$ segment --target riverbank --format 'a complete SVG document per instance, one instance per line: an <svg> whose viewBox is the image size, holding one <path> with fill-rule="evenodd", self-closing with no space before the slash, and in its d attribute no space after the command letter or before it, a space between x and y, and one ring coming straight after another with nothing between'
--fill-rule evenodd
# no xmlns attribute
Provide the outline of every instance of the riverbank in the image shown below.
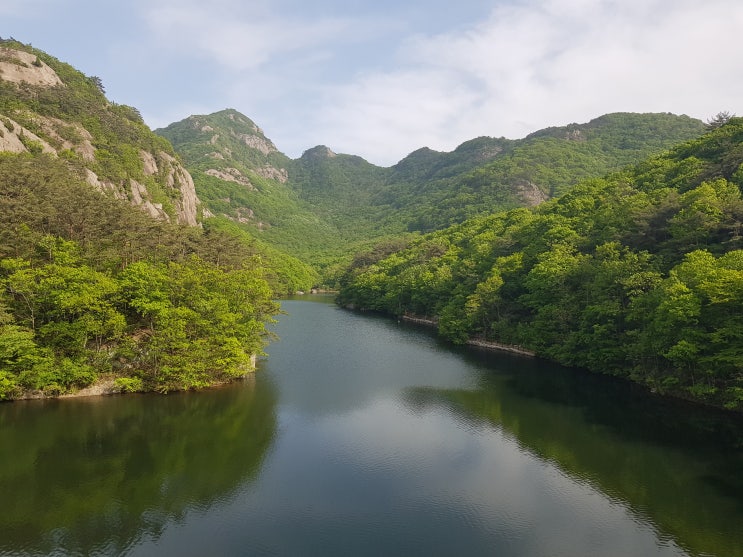
<svg viewBox="0 0 743 557"><path fill-rule="evenodd" d="M99 396L108 396L120 394L126 394L134 392L160 392L154 389L147 389L139 391L135 391L127 390L116 382L117 376L105 375L97 379L93 384L73 392L58 394L47 394L42 391L26 391L19 396L4 400L0 400L0 402L9 402L25 400L39 400L58 399L77 398ZM216 388L253 377L257 369L257 355L253 354L250 359L251 365L251 369L245 373L242 377L238 377L225 381L217 381L195 390L203 390ZM195 389L179 389L182 391ZM168 392L176 392L179 390L172 390Z"/></svg>
<svg viewBox="0 0 743 557"><path fill-rule="evenodd" d="M91 385L73 392L60 394L49 394L42 391L28 391L24 392L19 396L4 400L1 402L8 402L28 400L42 400L72 398L113 395L122 393L123 389L115 384L115 377L105 377L99 379Z"/></svg>
<svg viewBox="0 0 743 557"><path fill-rule="evenodd" d="M510 345L482 339L469 339L466 343L467 345L494 351L507 352L529 357L536 357L536 353L517 345ZM406 322L432 327L438 327L438 320L410 315L403 315L401 319Z"/></svg>
<svg viewBox="0 0 743 557"><path fill-rule="evenodd" d="M470 339L465 344L489 350L508 352L524 356L533 357L537 357L535 352L521 347L517 345L509 345L496 342L476 339Z"/></svg>

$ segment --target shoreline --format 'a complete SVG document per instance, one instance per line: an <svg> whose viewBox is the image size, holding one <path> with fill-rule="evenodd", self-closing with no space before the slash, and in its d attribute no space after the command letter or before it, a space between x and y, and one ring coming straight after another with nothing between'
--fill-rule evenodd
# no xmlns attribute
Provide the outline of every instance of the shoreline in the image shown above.
<svg viewBox="0 0 743 557"><path fill-rule="evenodd" d="M537 357L535 352L516 345L510 345L501 343L494 341L490 341L474 338L466 341L465 345L481 348L488 350L495 351L507 352L529 357ZM407 322L432 327L438 326L438 321L435 319L406 315L402 315L401 320Z"/></svg>
<svg viewBox="0 0 743 557"><path fill-rule="evenodd" d="M489 350L508 352L529 357L536 358L537 354L533 351L524 348L517 345L510 345L499 343L494 341L490 341L474 339L470 339L465 344Z"/></svg>
<svg viewBox="0 0 743 557"><path fill-rule="evenodd" d="M108 375L99 378L92 384L74 392L55 395L49 395L39 391L31 391L25 392L22 396L5 400L0 400L0 403L8 402L38 400L48 400L108 396L127 394L157 393L157 390L126 391L115 385L116 376ZM253 377L257 370L257 355L253 354L251 357L252 368L240 377L224 381L218 381L201 388L195 389L178 389L167 392L173 393L176 392L183 392L191 390L205 390L220 387Z"/></svg>
<svg viewBox="0 0 743 557"><path fill-rule="evenodd" d="M0 401L2 403L11 403L16 401L53 400L58 399L79 398L101 396L108 396L125 393L115 386L115 377L103 377L90 385L74 392L55 395L49 394L45 394L40 391L30 391L24 392L21 396Z"/></svg>

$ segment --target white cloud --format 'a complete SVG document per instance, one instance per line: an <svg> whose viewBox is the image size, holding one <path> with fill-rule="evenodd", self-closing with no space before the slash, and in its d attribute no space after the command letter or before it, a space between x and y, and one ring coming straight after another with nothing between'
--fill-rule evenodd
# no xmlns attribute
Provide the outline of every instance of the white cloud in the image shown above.
<svg viewBox="0 0 743 557"><path fill-rule="evenodd" d="M143 16L162 44L171 50L183 49L186 53L200 55L231 71L250 71L275 62L279 58L288 54L307 60L329 59L333 48L339 42L358 40L359 26L357 21L351 18L320 16L309 20L268 9L267 3L250 3L241 6L227 1L217 5L200 2L162 2L146 6Z"/></svg>
<svg viewBox="0 0 743 557"><path fill-rule="evenodd" d="M449 150L466 139L480 135L519 137L535 129L589 119L611 111L671 111L705 118L721 110L735 110L743 92L743 65L738 52L736 35L743 26L743 4L727 0L704 2L593 2L586 0L537 0L496 8L488 20L466 30L434 36L420 36L409 39L400 54L399 68L382 74L364 75L334 92L333 102L328 101L321 115L329 135L375 159L390 163L421 145Z"/></svg>
<svg viewBox="0 0 743 557"><path fill-rule="evenodd" d="M4 0L0 5L0 16L15 17L25 17L35 15L40 15L45 7L50 4L57 4L58 0ZM3 36L3 38L9 38L9 36Z"/></svg>
<svg viewBox="0 0 743 557"><path fill-rule="evenodd" d="M149 123L160 126L189 116L188 109L209 112L231 107L241 111L265 128L279 148L294 156L320 142L337 151L358 154L378 164L392 164L420 146L449 151L463 141L481 135L519 137L546 126L580 122L614 111L670 111L707 119L722 110L743 114L743 59L739 57L738 35L743 26L743 4L738 0L491 0L489 16L481 16L486 0L461 0L455 16L439 1L413 0L401 3L351 3L332 0L308 3L297 0L174 0L134 0L114 5L90 0L7 0L0 2L1 34L36 44L83 71L101 76L113 100L139 107ZM104 29L97 24L104 19L110 23Z"/></svg>
<svg viewBox="0 0 743 557"><path fill-rule="evenodd" d="M327 91L323 108L313 115L316 119L314 126L331 130L330 134L337 143L332 148L348 152L361 143L378 154L389 149L390 145L401 141L417 147L440 143L442 132L458 125L454 116L477 101L477 93L457 84L454 72L427 70L410 70L387 74L375 74L361 77L357 82Z"/></svg>

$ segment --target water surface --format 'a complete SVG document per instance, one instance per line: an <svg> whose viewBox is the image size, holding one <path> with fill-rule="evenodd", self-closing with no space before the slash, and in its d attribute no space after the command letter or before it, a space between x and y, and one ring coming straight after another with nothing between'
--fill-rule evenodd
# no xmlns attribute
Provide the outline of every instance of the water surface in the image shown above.
<svg viewBox="0 0 743 557"><path fill-rule="evenodd" d="M282 340L271 345L258 373L249 381L208 392L0 404L0 555L92 554L163 555L392 555L601 556L743 555L743 425L740 420L681 403L665 402L610 378L580 373L532 359L453 348L438 341L426 330L381 318L350 313L316 297L311 301L285 300L276 331Z"/></svg>

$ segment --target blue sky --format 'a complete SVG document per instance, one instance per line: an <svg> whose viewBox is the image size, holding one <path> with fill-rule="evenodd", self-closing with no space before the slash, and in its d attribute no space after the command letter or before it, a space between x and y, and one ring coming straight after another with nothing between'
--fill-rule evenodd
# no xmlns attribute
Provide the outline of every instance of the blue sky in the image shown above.
<svg viewBox="0 0 743 557"><path fill-rule="evenodd" d="M391 165L422 145L448 152L464 141L482 135L518 138L543 127L586 121L611 111L669 112L707 119L724 110L743 116L743 60L739 40L743 24L743 3L738 0L419 0L248 0L1 0L0 5L0 36L32 44L87 73L101 78L111 101L138 107L149 126L157 128L190 116L233 107L254 120L282 151L293 157L320 143L338 152L357 154L376 164Z"/></svg>

